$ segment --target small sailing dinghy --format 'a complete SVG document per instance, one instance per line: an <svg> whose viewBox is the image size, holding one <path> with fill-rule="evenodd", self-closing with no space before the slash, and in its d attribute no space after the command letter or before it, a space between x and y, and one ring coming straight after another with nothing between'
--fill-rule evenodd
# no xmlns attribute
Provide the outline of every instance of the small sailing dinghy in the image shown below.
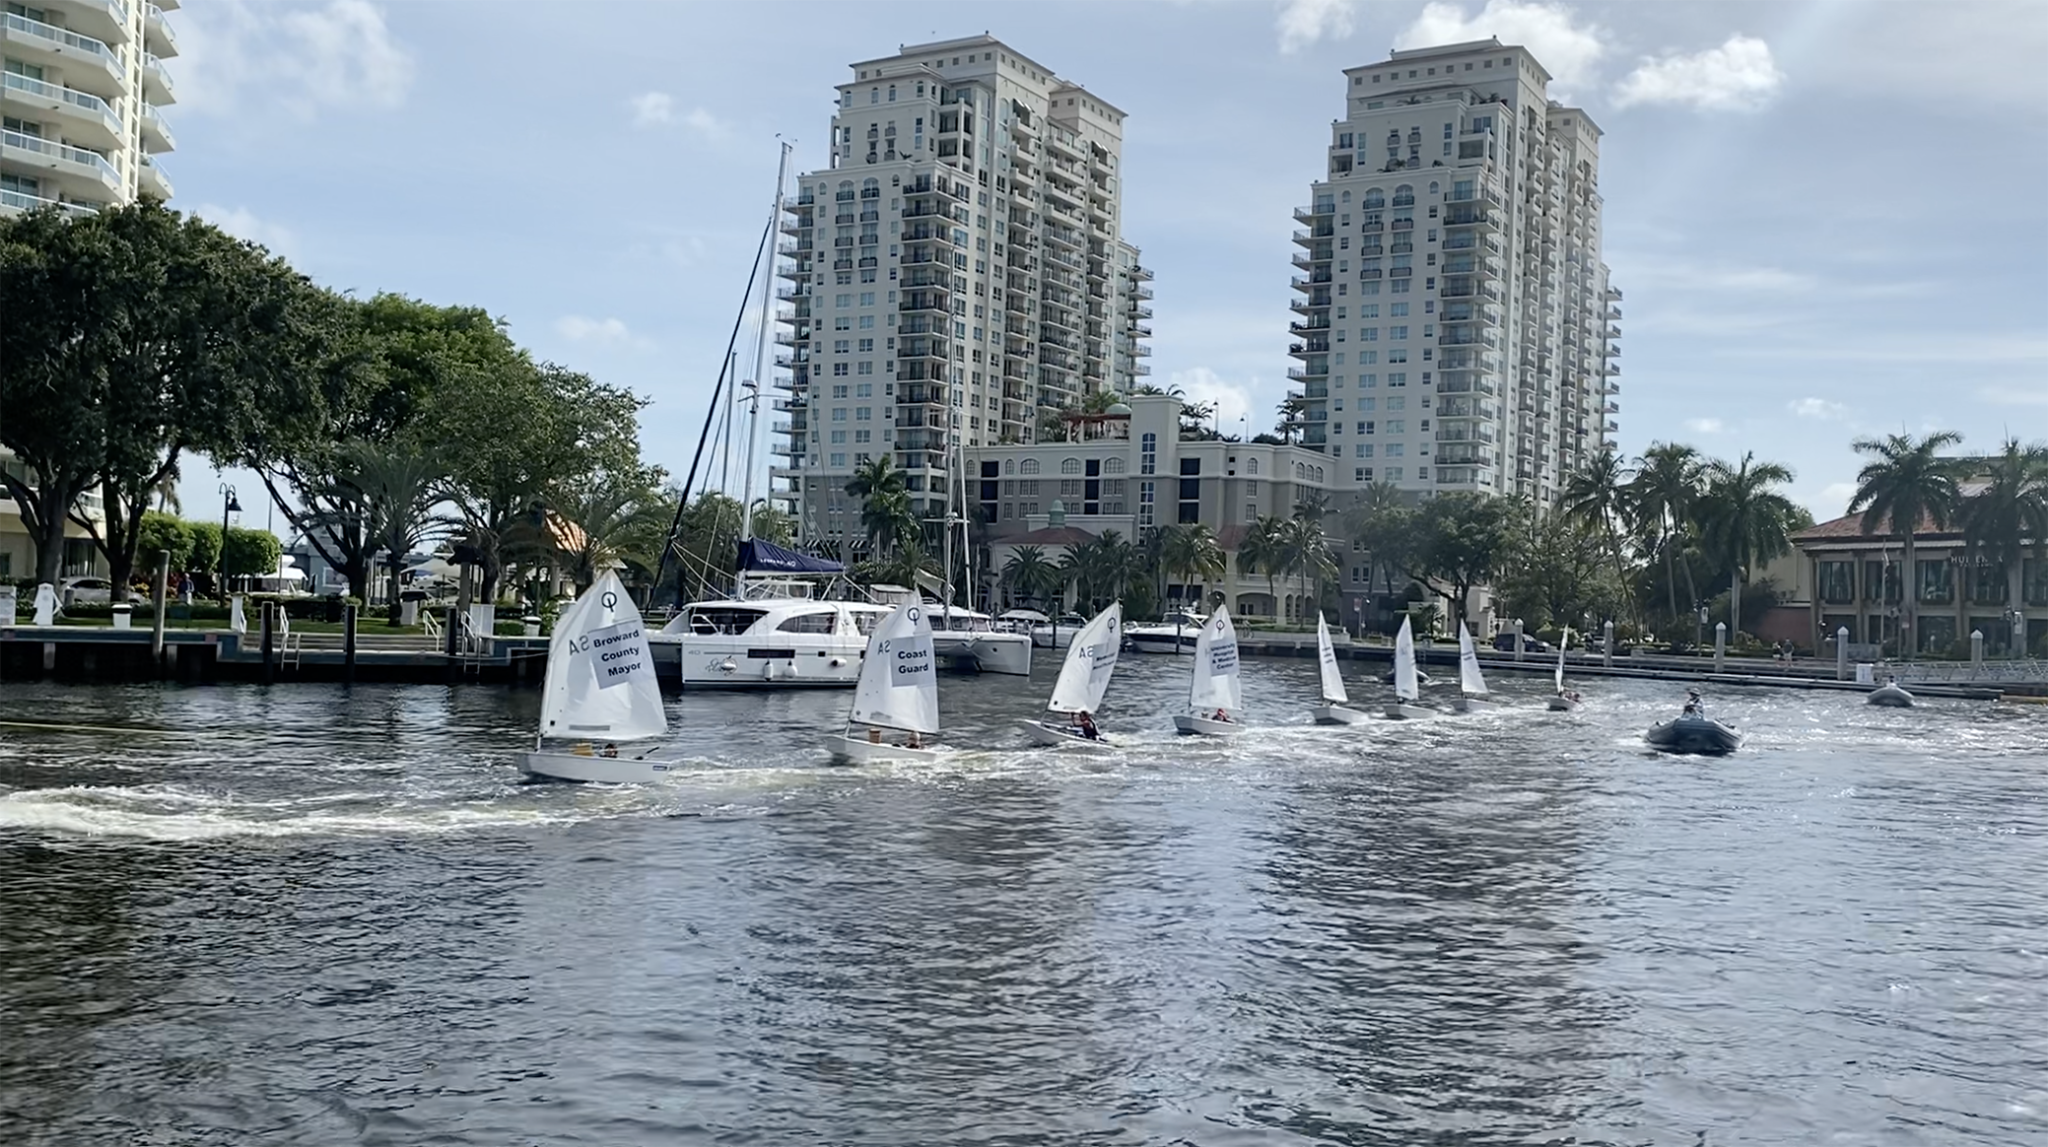
<svg viewBox="0 0 2048 1147"><path fill-rule="evenodd" d="M640 613L614 572L607 571L557 619L550 642L536 749L519 757L522 770L531 775L571 781L631 783L660 779L670 770L670 762L650 759L658 738L667 732L665 712Z"/></svg>
<svg viewBox="0 0 2048 1147"><path fill-rule="evenodd" d="M1319 611L1318 620L1318 650L1322 704L1312 711L1313 720L1319 724L1338 725L1357 724L1367 719L1366 713L1344 707L1348 702L1348 695L1342 677L1326 621Z"/></svg>
<svg viewBox="0 0 2048 1147"><path fill-rule="evenodd" d="M836 762L932 761L939 754L923 740L939 730L936 660L926 607L918 601L901 603L875 627L868 641L845 732L827 737L825 745ZM868 726L865 736L855 736L851 729L856 724ZM889 740L889 732L908 734L903 742Z"/></svg>
<svg viewBox="0 0 2048 1147"><path fill-rule="evenodd" d="M1093 714L1099 709L1115 669L1123 637L1121 602L1112 604L1076 631L1067 645L1067 653L1047 706L1048 712L1067 716L1064 722L1042 719L1023 722L1026 733L1036 745L1091 751L1107 751L1113 748L1093 727Z"/></svg>
<svg viewBox="0 0 2048 1147"><path fill-rule="evenodd" d="M1895 677L1888 677L1885 683L1867 695L1866 703L1874 706L1906 708L1915 706L1916 700L1911 693L1898 684Z"/></svg>
<svg viewBox="0 0 2048 1147"><path fill-rule="evenodd" d="M1555 693L1547 702L1547 707L1550 711L1567 712L1577 710L1582 702L1578 692L1565 688L1565 652L1569 642L1570 632L1567 628L1561 637L1554 677Z"/></svg>
<svg viewBox="0 0 2048 1147"><path fill-rule="evenodd" d="M1456 703L1458 712L1470 712L1493 708L1496 703L1490 700L1487 687L1477 658L1475 646L1469 630L1460 622L1459 629L1460 659L1459 663L1461 696Z"/></svg>
<svg viewBox="0 0 2048 1147"><path fill-rule="evenodd" d="M1204 623L1195 644L1191 675L1189 713L1174 716L1176 729L1183 734L1231 737L1242 735L1244 728L1232 714L1242 708L1238 645L1227 607L1220 605Z"/></svg>
<svg viewBox="0 0 2048 1147"><path fill-rule="evenodd" d="M1396 699L1386 710L1386 717L1393 719L1413 719L1434 716L1433 711L1415 704L1419 697L1419 691L1411 619L1405 615L1396 638L1393 677Z"/></svg>

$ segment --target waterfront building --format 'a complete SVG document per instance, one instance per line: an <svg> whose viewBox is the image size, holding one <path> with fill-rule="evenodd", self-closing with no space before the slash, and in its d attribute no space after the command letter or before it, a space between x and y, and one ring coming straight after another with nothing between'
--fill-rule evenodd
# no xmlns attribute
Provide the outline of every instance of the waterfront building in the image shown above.
<svg viewBox="0 0 2048 1147"><path fill-rule="evenodd" d="M1552 504L1566 475L1606 445L1617 430L1620 299L1601 260L1600 130L1585 112L1548 99L1549 74L1528 50L1490 40L1393 52L1387 61L1345 70L1344 117L1332 122L1324 176L1312 185L1310 206L1297 208L1290 353L1303 444L1328 456L1341 489L1386 482L1419 496L1451 491L1524 495L1540 506Z"/></svg>
<svg viewBox="0 0 2048 1147"><path fill-rule="evenodd" d="M2039 555L2025 556L2019 569L2009 569L1985 559L1973 560L1958 529L1937 529L1926 520L1915 533L1914 570L1903 569L1902 540L1885 520L1878 533L1864 531L1860 513L1819 523L1792 536L1797 556L1787 607L1803 607L1803 631L1792 639L1831 657L1836 632L1847 628L1853 658L1904 657L1906 649L1922 655L1967 655L1971 632L1982 632L1987 657L2013 656L2016 638L2024 642L2021 655L2048 656L2048 562ZM1908 626L1903 596L1913 594L1913 629Z"/></svg>
<svg viewBox="0 0 2048 1147"><path fill-rule="evenodd" d="M1331 488L1330 459L1304 447L1183 437L1180 399L1141 393L1096 414L1073 413L1060 420L1059 433L1033 443L968 447L969 500L987 526L991 555L991 582L1019 546L1036 545L1055 563L1072 547L1111 531L1135 545L1155 526L1204 524L1214 532L1229 562L1223 577L1200 586L1223 593L1235 614L1296 620L1312 615L1314 588L1298 577L1268 578L1240 567L1237 548L1259 516L1290 517L1300 503ZM1167 598L1193 600L1199 588L1170 577ZM857 524L859 507L849 509Z"/></svg>
<svg viewBox="0 0 2048 1147"><path fill-rule="evenodd" d="M53 205L72 213L126 204L144 196L168 201L174 189L153 157L174 149L174 138L159 109L176 101L163 61L179 51L165 11L180 6L176 0L37 0L33 3L6 3L0 17L0 156L0 213L13 214Z"/></svg>
<svg viewBox="0 0 2048 1147"><path fill-rule="evenodd" d="M782 221L780 344L773 496L796 516L806 542L846 541L860 535L858 508L848 512L843 486L858 466L888 456L903 470L918 514L941 517L958 448L1035 442L1047 416L1104 389L1126 394L1145 375L1151 275L1121 228L1123 110L990 36L907 46L894 55L856 63L838 89L827 164L802 175Z"/></svg>

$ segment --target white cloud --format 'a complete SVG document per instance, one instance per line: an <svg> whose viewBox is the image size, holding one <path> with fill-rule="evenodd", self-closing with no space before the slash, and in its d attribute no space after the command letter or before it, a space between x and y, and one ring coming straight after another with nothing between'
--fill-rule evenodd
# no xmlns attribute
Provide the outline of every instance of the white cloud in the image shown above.
<svg viewBox="0 0 2048 1147"><path fill-rule="evenodd" d="M1346 39L1353 33L1355 0L1281 0L1280 10L1276 18L1280 52L1291 54L1324 39Z"/></svg>
<svg viewBox="0 0 2048 1147"><path fill-rule="evenodd" d="M1725 432L1727 426L1721 419L1709 417L1687 419L1684 424L1687 429L1698 434L1719 434Z"/></svg>
<svg viewBox="0 0 2048 1147"><path fill-rule="evenodd" d="M331 0L321 8L297 9L242 0L227 0L180 11L179 109L220 114L277 104L305 118L325 107L395 108L403 103L415 73L412 53L392 36L380 9L366 0Z"/></svg>
<svg viewBox="0 0 2048 1147"><path fill-rule="evenodd" d="M707 139L720 139L729 134L730 129L724 122L702 107L695 107L683 117L684 124Z"/></svg>
<svg viewBox="0 0 2048 1147"><path fill-rule="evenodd" d="M1820 499L1823 505L1835 507L1846 507L1853 498L1857 489L1856 482L1833 482L1822 489ZM1835 513L1840 514L1838 509Z"/></svg>
<svg viewBox="0 0 2048 1147"><path fill-rule="evenodd" d="M1702 110L1754 110L1766 104L1778 91L1786 78L1776 66L1769 45L1760 39L1736 34L1719 47L1693 53L1648 58L1616 86L1615 99L1621 107L1641 103L1685 103Z"/></svg>
<svg viewBox="0 0 2048 1147"><path fill-rule="evenodd" d="M642 126L668 122L673 118L674 98L665 92L650 91L633 97L627 102L633 110L636 124Z"/></svg>
<svg viewBox="0 0 2048 1147"><path fill-rule="evenodd" d="M1594 69L1606 49L1601 28L1595 24L1575 25L1573 10L1565 5L1517 0L1490 0L1476 16L1467 17L1461 5L1431 1L1394 42L1397 49L1428 47L1498 37L1503 44L1526 47L1551 74L1554 82L1553 96L1566 96L1572 88L1591 82Z"/></svg>
<svg viewBox="0 0 2048 1147"><path fill-rule="evenodd" d="M632 341L632 337L626 325L620 319L609 317L598 319L575 315L569 315L556 320L555 329L560 335L572 341L605 344L617 344Z"/></svg>
<svg viewBox="0 0 2048 1147"><path fill-rule="evenodd" d="M2041 406L2048 407L2048 387L2034 388L2025 388L2001 386L1982 387L1978 392L1979 396L1987 401L1997 404L2006 405Z"/></svg>
<svg viewBox="0 0 2048 1147"><path fill-rule="evenodd" d="M192 208L190 213L202 218L231 235L261 245L276 254L289 255L295 246L296 237L292 231L282 225L262 220L246 208L228 208L208 203Z"/></svg>
<svg viewBox="0 0 2048 1147"><path fill-rule="evenodd" d="M1249 388L1226 381L1214 371L1204 366L1175 372L1170 376L1168 390L1177 387L1183 391L1189 403L1215 403L1217 420L1224 433L1236 433L1235 425L1239 420L1253 415L1253 404ZM1250 429L1254 434L1261 428L1256 417L1250 417Z"/></svg>
<svg viewBox="0 0 2048 1147"><path fill-rule="evenodd" d="M1788 410L1796 416L1822 420L1840 420L1846 413L1846 409L1842 404L1815 397L1808 397L1795 400L1787 404Z"/></svg>

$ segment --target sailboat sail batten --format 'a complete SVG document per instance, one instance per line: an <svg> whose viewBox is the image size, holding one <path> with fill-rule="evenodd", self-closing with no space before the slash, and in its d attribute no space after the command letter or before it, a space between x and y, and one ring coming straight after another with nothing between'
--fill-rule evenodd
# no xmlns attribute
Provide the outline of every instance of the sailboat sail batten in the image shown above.
<svg viewBox="0 0 2048 1147"><path fill-rule="evenodd" d="M1107 690L1115 667L1122 637L1121 603L1113 603L1084 627L1072 640L1047 707L1052 712L1073 713L1098 709Z"/></svg>
<svg viewBox="0 0 2048 1147"><path fill-rule="evenodd" d="M939 728L935 654L925 607L917 602L899 606L874 629L869 641L850 714L854 722L910 732L936 734Z"/></svg>
<svg viewBox="0 0 2048 1147"><path fill-rule="evenodd" d="M1488 691L1478 661L1474 644L1470 632L1461 623L1459 631L1461 691L1469 696L1485 696Z"/></svg>
<svg viewBox="0 0 2048 1147"><path fill-rule="evenodd" d="M1318 613L1318 650L1323 700L1329 703L1341 705L1348 701L1348 696L1343 682L1326 620Z"/></svg>
<svg viewBox="0 0 2048 1147"><path fill-rule="evenodd" d="M1419 699L1419 693L1411 619L1404 616L1395 644L1395 691L1400 700L1413 701Z"/></svg>
<svg viewBox="0 0 2048 1147"><path fill-rule="evenodd" d="M550 644L539 731L543 738L595 733L621 740L657 737L666 731L666 720L642 618L616 575L608 571L557 619Z"/></svg>
<svg viewBox="0 0 2048 1147"><path fill-rule="evenodd" d="M1238 710L1242 708L1238 648L1234 629L1226 606L1219 606L1203 627L1197 639L1191 671L1190 708L1198 713L1212 709Z"/></svg>

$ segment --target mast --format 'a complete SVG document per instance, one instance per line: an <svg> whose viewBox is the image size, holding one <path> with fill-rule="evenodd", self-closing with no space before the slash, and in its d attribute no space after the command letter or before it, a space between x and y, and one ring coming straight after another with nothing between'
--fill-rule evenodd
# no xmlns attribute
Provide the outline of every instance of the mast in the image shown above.
<svg viewBox="0 0 2048 1147"><path fill-rule="evenodd" d="M752 540L752 505L756 466L755 451L760 432L759 410L765 378L769 372L768 349L773 322L773 274L764 277L756 342L754 376L735 391L735 400L747 402L742 509L739 538L742 543ZM785 140L780 145L776 186L769 219L771 233L782 213L783 188L791 145ZM735 576L735 596L743 599L745 595L746 570L738 569ZM772 250L768 256L772 273L775 257Z"/></svg>

